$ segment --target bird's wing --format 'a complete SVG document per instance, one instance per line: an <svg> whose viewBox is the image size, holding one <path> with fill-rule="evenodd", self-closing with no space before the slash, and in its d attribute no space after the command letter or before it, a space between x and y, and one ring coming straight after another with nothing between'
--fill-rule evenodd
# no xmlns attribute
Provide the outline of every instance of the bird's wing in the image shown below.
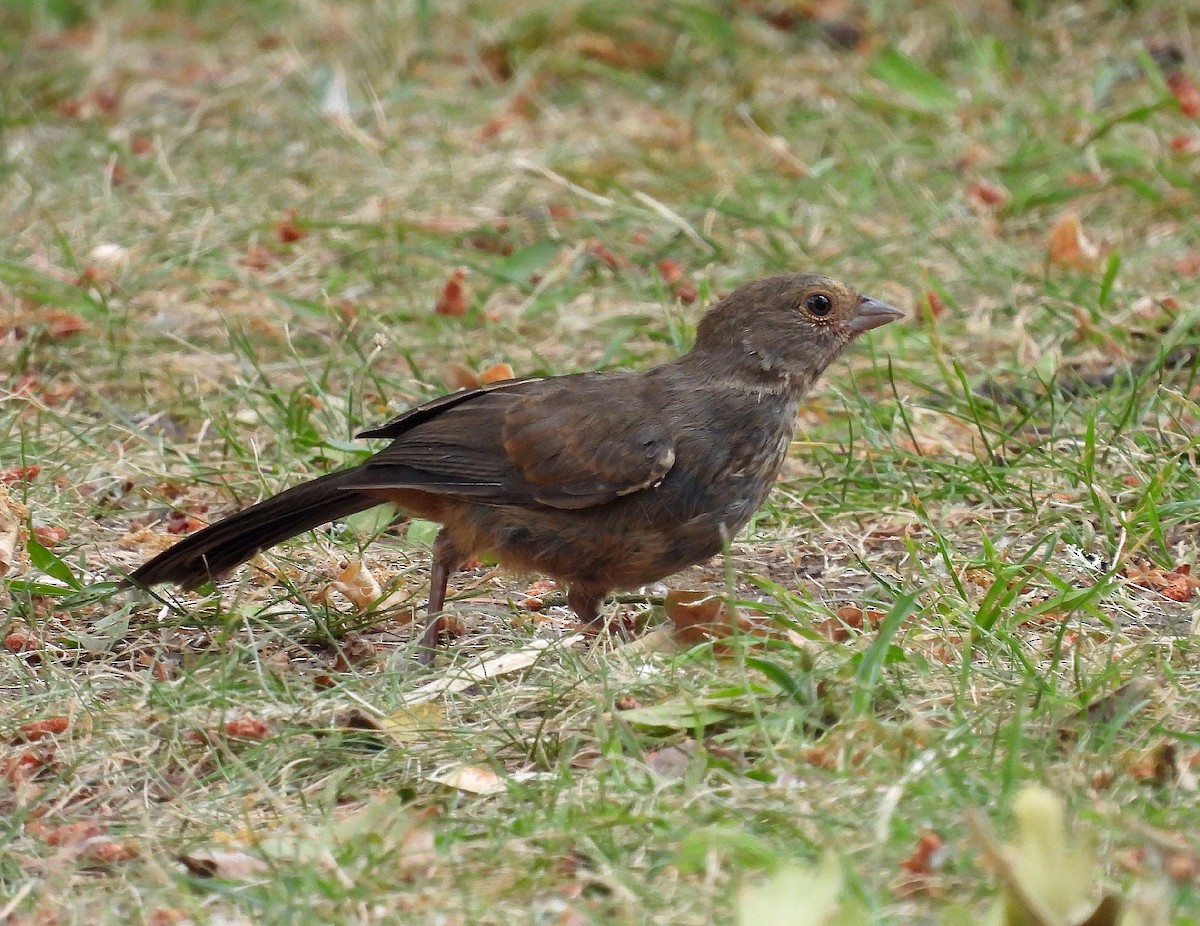
<svg viewBox="0 0 1200 926"><path fill-rule="evenodd" d="M397 436L393 444L366 462L350 487L361 489L412 488L506 504L540 504L563 509L587 508L656 485L674 464L674 443L660 412L642 395L637 374L600 373L536 380L510 381L445 397L414 410L365 436Z"/></svg>
<svg viewBox="0 0 1200 926"><path fill-rule="evenodd" d="M544 377L527 377L503 380L478 387L460 390L431 400L399 414L382 425L356 433L357 438L396 438L420 424L429 420L458 404L469 401L487 393L518 388L530 383L543 381Z"/></svg>

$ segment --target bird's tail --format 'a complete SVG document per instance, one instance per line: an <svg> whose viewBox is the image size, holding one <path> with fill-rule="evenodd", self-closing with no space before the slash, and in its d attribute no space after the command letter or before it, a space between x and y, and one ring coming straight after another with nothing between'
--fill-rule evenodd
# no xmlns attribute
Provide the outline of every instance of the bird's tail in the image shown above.
<svg viewBox="0 0 1200 926"><path fill-rule="evenodd" d="M231 570L260 552L304 531L380 504L381 498L356 491L350 485L355 468L333 473L296 486L234 514L189 536L144 564L128 577L131 583L145 587L168 582L192 589Z"/></svg>

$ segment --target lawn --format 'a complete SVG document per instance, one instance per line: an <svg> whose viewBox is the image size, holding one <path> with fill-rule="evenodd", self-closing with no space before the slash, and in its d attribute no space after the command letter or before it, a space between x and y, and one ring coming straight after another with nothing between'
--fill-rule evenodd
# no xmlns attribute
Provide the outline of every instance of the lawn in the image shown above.
<svg viewBox="0 0 1200 926"><path fill-rule="evenodd" d="M822 924L986 922L1006 904L1010 924L1200 923L1200 570L1200 329L1200 9L1193 3L1106 0L896 4L778 0L280 3L43 0L0 7L0 692L0 923ZM433 525L373 511L289 542L200 594L131 595L115 581L183 534L279 489L367 456L355 433L429 397L487 378L650 366L685 349L705 305L749 279L801 269L825 272L906 310L908 318L861 338L806 401L788 463L766 506L723 555L609 606L642 629L637 640L580 634L558 588L475 561L452 581L457 640L428 668L413 660L413 618L422 619ZM687 592L706 592L741 614L742 631L685 629Z"/></svg>

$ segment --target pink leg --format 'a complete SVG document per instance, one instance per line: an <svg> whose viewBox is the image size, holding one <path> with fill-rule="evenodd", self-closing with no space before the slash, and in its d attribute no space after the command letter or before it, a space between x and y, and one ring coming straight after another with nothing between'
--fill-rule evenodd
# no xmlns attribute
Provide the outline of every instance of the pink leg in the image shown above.
<svg viewBox="0 0 1200 926"><path fill-rule="evenodd" d="M442 618L449 579L452 573L456 571L465 557L455 544L446 530L442 529L436 537L433 547L430 574L430 592L427 610L428 622L419 642L420 650L418 657L422 663L427 664L431 661L436 650L440 644L444 623Z"/></svg>

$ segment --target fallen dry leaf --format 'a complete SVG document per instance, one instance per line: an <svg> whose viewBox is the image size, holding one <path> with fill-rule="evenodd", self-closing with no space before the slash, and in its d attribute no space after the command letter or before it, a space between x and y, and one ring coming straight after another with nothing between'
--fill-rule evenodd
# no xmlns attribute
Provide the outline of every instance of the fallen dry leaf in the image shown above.
<svg viewBox="0 0 1200 926"><path fill-rule="evenodd" d="M1191 599L1195 593L1194 579L1189 575L1177 575L1161 589L1161 593L1164 597L1181 602L1185 602Z"/></svg>
<svg viewBox="0 0 1200 926"><path fill-rule="evenodd" d="M761 615L755 617L740 612L719 595L709 591L678 589L670 589L665 596L664 609L672 627L675 641L686 646L697 646L737 634L748 634L761 637L774 635L774 631L770 621Z"/></svg>
<svg viewBox="0 0 1200 926"><path fill-rule="evenodd" d="M83 861L91 865L107 866L131 860L138 857L137 849L130 844L119 840L107 835L101 835L87 840L78 847L78 857Z"/></svg>
<svg viewBox="0 0 1200 926"><path fill-rule="evenodd" d="M483 142L490 141L498 137L510 126L518 122L530 120L535 113L532 97L529 92L525 91L514 95L501 112L489 119L476 133L475 142Z"/></svg>
<svg viewBox="0 0 1200 926"><path fill-rule="evenodd" d="M83 821L48 827L37 820L30 820L25 827L26 834L45 842L49 846L67 850L76 858L87 864L104 866L131 860L138 854L133 847L110 836L105 825L93 822Z"/></svg>
<svg viewBox="0 0 1200 926"><path fill-rule="evenodd" d="M16 466L0 471L0 483L7 484L11 484L19 482L31 482L37 478L40 473L40 466L36 465L24 465L20 466Z"/></svg>
<svg viewBox="0 0 1200 926"><path fill-rule="evenodd" d="M1195 855L1188 853L1172 853L1167 855L1163 862L1163 872L1171 881L1181 885L1192 884L1200 878L1200 860Z"/></svg>
<svg viewBox="0 0 1200 926"><path fill-rule="evenodd" d="M843 751L841 747L830 744L823 744L803 750L800 755L803 760L815 767L831 771L840 770L843 766Z"/></svg>
<svg viewBox="0 0 1200 926"><path fill-rule="evenodd" d="M914 852L907 858L900 862L900 867L909 872L927 874L932 872L937 864L937 855L945 843L936 833L927 832L922 835Z"/></svg>
<svg viewBox="0 0 1200 926"><path fill-rule="evenodd" d="M271 733L271 729L265 720L251 715L227 721L223 728L226 736L231 738L249 740L265 740Z"/></svg>
<svg viewBox="0 0 1200 926"><path fill-rule="evenodd" d="M5 649L12 653L21 653L34 652L41 649L41 642L36 638L23 631L14 631L5 636L3 644Z"/></svg>
<svg viewBox="0 0 1200 926"><path fill-rule="evenodd" d="M511 239L495 233L483 233L468 237L465 242L473 248L488 253L506 257L512 255L515 251L516 247Z"/></svg>
<svg viewBox="0 0 1200 926"><path fill-rule="evenodd" d="M338 643L336 654L332 667L335 672L348 672L358 668L366 669L372 667L377 663L379 652L377 645L372 640L357 632L352 631L344 634Z"/></svg>
<svg viewBox="0 0 1200 926"><path fill-rule="evenodd" d="M18 734L13 742L34 742L50 736L58 735L66 731L70 725L69 719L64 716L56 716L22 724L18 729Z"/></svg>
<svg viewBox="0 0 1200 926"><path fill-rule="evenodd" d="M663 280L668 284L673 284L681 281L684 277L682 266L679 261L672 259L664 259L659 262L658 267L659 272Z"/></svg>
<svg viewBox="0 0 1200 926"><path fill-rule="evenodd" d="M0 576L5 575L16 562L21 520L8 493L9 492L0 481Z"/></svg>
<svg viewBox="0 0 1200 926"><path fill-rule="evenodd" d="M264 246L256 244L249 247L239 261L240 264L254 270L265 270L275 263L276 257L271 251Z"/></svg>
<svg viewBox="0 0 1200 926"><path fill-rule="evenodd" d="M813 629L824 638L834 642L845 642L854 634L867 629L875 629L886 615L885 612L874 609L863 609L853 605L845 605L838 608L835 618L831 618L814 625Z"/></svg>
<svg viewBox="0 0 1200 926"><path fill-rule="evenodd" d="M674 629L675 637L678 641L687 645L697 645L734 634L739 630L739 614L721 595L699 590L669 589L664 600L664 610Z"/></svg>
<svg viewBox="0 0 1200 926"><path fill-rule="evenodd" d="M541 611L545 606L544 597L556 591L558 587L556 581L547 579L533 582L525 589L524 594L527 596L522 603L523 608L532 611Z"/></svg>
<svg viewBox="0 0 1200 926"><path fill-rule="evenodd" d="M402 838L398 850L397 864L401 871L412 874L422 873L426 876L432 872L437 859L434 834L431 829L421 826L412 826Z"/></svg>
<svg viewBox="0 0 1200 926"><path fill-rule="evenodd" d="M481 384L489 384L515 378L515 374L512 367L506 363L496 363L482 371L479 375L478 379Z"/></svg>
<svg viewBox="0 0 1200 926"><path fill-rule="evenodd" d="M1049 260L1052 265L1083 270L1092 270L1098 265L1100 258L1100 248L1086 235L1081 221L1077 214L1070 212L1060 217L1051 229L1048 246Z"/></svg>
<svg viewBox="0 0 1200 926"><path fill-rule="evenodd" d="M95 263L111 267L122 267L128 264L130 259L129 249L119 244L110 242L102 242L94 246L89 253L89 259Z"/></svg>
<svg viewBox="0 0 1200 926"><path fill-rule="evenodd" d="M1194 276L1200 273L1200 252L1191 252L1173 261L1172 266L1172 270L1177 274L1184 276Z"/></svg>
<svg viewBox="0 0 1200 926"><path fill-rule="evenodd" d="M1092 171L1071 171L1064 175L1063 182L1068 186L1076 188L1087 188L1100 186L1104 184L1104 177L1097 173Z"/></svg>
<svg viewBox="0 0 1200 926"><path fill-rule="evenodd" d="M1173 151L1179 154L1193 155L1200 154L1200 135L1190 134L1180 134L1173 136L1170 140L1170 146Z"/></svg>
<svg viewBox="0 0 1200 926"><path fill-rule="evenodd" d="M479 376L475 371L463 364L455 362L447 365L443 377L448 384L456 389L471 389L478 388L481 384Z"/></svg>
<svg viewBox="0 0 1200 926"><path fill-rule="evenodd" d="M914 851L910 856L899 863L903 873L893 889L901 896L936 896L939 892L939 886L934 877L943 863L944 849L944 840L934 832L925 832L920 838Z"/></svg>
<svg viewBox="0 0 1200 926"><path fill-rule="evenodd" d="M192 533L207 526L207 522L183 511L172 511L168 517L166 527L168 534L179 535Z"/></svg>
<svg viewBox="0 0 1200 926"><path fill-rule="evenodd" d="M635 40L619 41L613 36L597 32L582 32L573 36L567 44L570 51L583 57L599 61L617 69L640 71L652 70L662 67L670 56L670 46Z"/></svg>
<svg viewBox="0 0 1200 926"><path fill-rule="evenodd" d="M428 776L428 780L470 793L484 795L505 791L504 781L499 775L490 769L474 766L459 766Z"/></svg>
<svg viewBox="0 0 1200 926"><path fill-rule="evenodd" d="M445 712L439 704L432 702L424 702L407 706L384 716L374 715L358 709L347 711L335 720L335 725L345 729L366 730L380 734L398 746L409 746L413 741L427 739L433 731L443 730L446 726Z"/></svg>
<svg viewBox="0 0 1200 926"><path fill-rule="evenodd" d="M1125 575L1132 585L1157 592L1167 598L1182 602L1189 601L1200 587L1200 579L1192 576L1190 563L1179 564L1171 570L1166 570L1144 561L1127 563L1125 570Z"/></svg>
<svg viewBox="0 0 1200 926"><path fill-rule="evenodd" d="M515 374L511 366L506 363L497 363L477 373L461 363L452 363L447 366L445 378L448 383L459 389L469 389L478 388L483 385L514 378Z"/></svg>
<svg viewBox="0 0 1200 926"><path fill-rule="evenodd" d="M683 281L672 286L672 293L683 303L689 305L695 303L699 296L699 291L697 286L693 283L687 281Z"/></svg>
<svg viewBox="0 0 1200 926"><path fill-rule="evenodd" d="M679 261L672 259L664 259L657 264L659 272L664 281L670 287L672 294L686 304L692 304L698 296L698 289L695 284L684 275L683 268Z"/></svg>
<svg viewBox="0 0 1200 926"><path fill-rule="evenodd" d="M35 539L44 546L49 548L67 538L69 534L66 528L59 526L38 525L33 528L33 534Z"/></svg>
<svg viewBox="0 0 1200 926"><path fill-rule="evenodd" d="M7 781L11 785L15 786L32 778L42 768L50 764L50 756L31 751L26 751L17 755L8 757L0 761L0 777Z"/></svg>
<svg viewBox="0 0 1200 926"><path fill-rule="evenodd" d="M82 317L72 312L56 308L47 308L30 314L23 320L19 317L10 330L17 339L22 338L28 328L40 328L50 340L60 340L72 337L88 330L88 325Z"/></svg>
<svg viewBox="0 0 1200 926"><path fill-rule="evenodd" d="M26 822L25 831L27 835L39 839L50 846L71 846L79 844L85 840L107 832L107 828L98 823L84 821L50 826L37 819Z"/></svg>
<svg viewBox="0 0 1200 926"><path fill-rule="evenodd" d="M246 881L264 877L270 872L270 866L264 861L239 850L213 849L202 849L191 853L181 855L177 858L188 869L188 873L195 877L216 878L237 881Z"/></svg>
<svg viewBox="0 0 1200 926"><path fill-rule="evenodd" d="M382 597L382 588L369 570L361 560L354 560L339 572L330 587L344 596L361 612L369 610L372 604Z"/></svg>
<svg viewBox="0 0 1200 926"><path fill-rule="evenodd" d="M282 243L293 243L302 239L306 236L307 232L296 223L297 213L295 209L289 209L282 220L277 224L275 229L277 236Z"/></svg>
<svg viewBox="0 0 1200 926"><path fill-rule="evenodd" d="M987 163L994 161L994 156L988 147L973 141L955 163L956 170L963 172Z"/></svg>
<svg viewBox="0 0 1200 926"><path fill-rule="evenodd" d="M442 292L435 306L436 314L449 317L460 317L466 314L470 306L469 296L465 283L467 272L465 268L456 268L447 280L443 287Z"/></svg>
<svg viewBox="0 0 1200 926"><path fill-rule="evenodd" d="M585 243L585 250L587 254L604 264L611 270L616 271L631 268L631 263L627 257L615 253L597 239L592 238Z"/></svg>
<svg viewBox="0 0 1200 926"><path fill-rule="evenodd" d="M556 581L552 579L540 579L531 583L525 590L524 594L531 597L541 597L554 592L558 590L558 585Z"/></svg>
<svg viewBox="0 0 1200 926"><path fill-rule="evenodd" d="M120 102L120 94L115 90L98 88L86 94L61 101L56 108L58 114L66 118L84 120L94 119L102 115L112 115L118 109Z"/></svg>
<svg viewBox="0 0 1200 926"><path fill-rule="evenodd" d="M1167 76L1166 81L1179 106L1182 113L1190 118L1200 117L1200 88L1185 74L1181 71L1177 71Z"/></svg>
<svg viewBox="0 0 1200 926"><path fill-rule="evenodd" d="M967 191L968 198L974 203L980 206L990 208L1004 206L1008 201L1009 197L1007 191L995 184L980 179L968 184Z"/></svg>
<svg viewBox="0 0 1200 926"><path fill-rule="evenodd" d="M9 387L9 391L15 395L31 395L42 387L42 383L40 375L35 370L24 370L12 381Z"/></svg>

